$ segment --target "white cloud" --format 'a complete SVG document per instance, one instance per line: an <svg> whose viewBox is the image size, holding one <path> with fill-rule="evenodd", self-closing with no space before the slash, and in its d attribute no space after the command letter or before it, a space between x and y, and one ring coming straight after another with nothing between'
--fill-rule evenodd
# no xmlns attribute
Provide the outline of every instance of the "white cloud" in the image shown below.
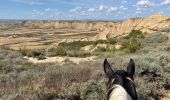
<svg viewBox="0 0 170 100"><path fill-rule="evenodd" d="M157 13L164 14L164 13L165 12L161 11Z"/></svg>
<svg viewBox="0 0 170 100"><path fill-rule="evenodd" d="M165 0L161 2L160 5L170 5L170 0Z"/></svg>
<svg viewBox="0 0 170 100"><path fill-rule="evenodd" d="M156 4L148 0L139 0L137 3L137 7L146 8L148 8L156 6Z"/></svg>
<svg viewBox="0 0 170 100"><path fill-rule="evenodd" d="M134 13L139 14L143 13L141 12L143 11L138 11L138 10Z"/></svg>
<svg viewBox="0 0 170 100"><path fill-rule="evenodd" d="M31 5L43 5L43 2L40 2L40 0L11 0L9 1L20 3Z"/></svg>
<svg viewBox="0 0 170 100"><path fill-rule="evenodd" d="M54 15L57 16L62 14L62 11L58 11L54 12Z"/></svg>
<svg viewBox="0 0 170 100"><path fill-rule="evenodd" d="M119 8L123 10L127 10L128 8L122 5L119 7Z"/></svg>
<svg viewBox="0 0 170 100"><path fill-rule="evenodd" d="M48 8L43 11L47 11L47 12L52 10L49 8Z"/></svg>
<svg viewBox="0 0 170 100"><path fill-rule="evenodd" d="M44 12L39 11L35 9L32 11L32 16L41 16L45 14Z"/></svg>
<svg viewBox="0 0 170 100"><path fill-rule="evenodd" d="M125 0L121 1L121 4L126 4L127 2L128 1Z"/></svg>
<svg viewBox="0 0 170 100"><path fill-rule="evenodd" d="M75 8L70 10L69 12L74 13L82 9L82 7L75 7Z"/></svg>
<svg viewBox="0 0 170 100"><path fill-rule="evenodd" d="M99 11L104 10L105 6L104 8L104 5L100 5L99 7Z"/></svg>
<svg viewBox="0 0 170 100"><path fill-rule="evenodd" d="M33 17L37 17L42 16L48 18L53 17L54 18L59 16L63 14L63 12L56 9L52 9L49 8L45 9L41 11L42 10L38 10L36 9L32 10L32 13L31 13Z"/></svg>
<svg viewBox="0 0 170 100"><path fill-rule="evenodd" d="M153 10L149 8L153 8L158 7L158 4L155 4L155 3L148 0L140 0L136 3L137 4L133 6L136 7L136 12L134 13L139 14L140 14L145 11L147 10L149 11ZM149 9L151 10L148 10Z"/></svg>
<svg viewBox="0 0 170 100"><path fill-rule="evenodd" d="M90 17L101 16L105 16L109 14L112 14L112 12L116 12L117 14L117 12L120 8L115 6L101 5L97 5L99 6L93 6L88 8L84 7L79 7L81 8L77 7L68 11L70 12L68 16L73 17L71 18L76 17L81 17L79 16L84 17ZM124 7L125 6L121 7L121 9L127 9Z"/></svg>
<svg viewBox="0 0 170 100"><path fill-rule="evenodd" d="M97 10L94 8L90 8L86 11L91 12L93 12Z"/></svg>
<svg viewBox="0 0 170 100"><path fill-rule="evenodd" d="M116 7L110 7L106 10L109 12L117 11L119 9Z"/></svg>

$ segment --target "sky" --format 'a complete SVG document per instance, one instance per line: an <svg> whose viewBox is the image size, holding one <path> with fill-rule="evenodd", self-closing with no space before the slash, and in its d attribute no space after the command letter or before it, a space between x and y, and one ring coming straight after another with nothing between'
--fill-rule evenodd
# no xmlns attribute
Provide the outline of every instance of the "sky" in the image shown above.
<svg viewBox="0 0 170 100"><path fill-rule="evenodd" d="M161 13L165 15L170 15L170 0L0 0L0 19L27 19L48 20L122 20L130 18L140 17L144 17L149 16L156 13Z"/></svg>

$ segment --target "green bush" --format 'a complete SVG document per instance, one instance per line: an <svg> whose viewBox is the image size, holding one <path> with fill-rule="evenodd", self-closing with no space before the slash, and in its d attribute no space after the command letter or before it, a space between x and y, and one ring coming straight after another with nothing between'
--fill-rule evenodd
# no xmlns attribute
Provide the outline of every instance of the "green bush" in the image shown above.
<svg viewBox="0 0 170 100"><path fill-rule="evenodd" d="M17 51L19 52L24 56L33 57L44 56L44 51L42 50L31 50L25 49L21 49Z"/></svg>
<svg viewBox="0 0 170 100"><path fill-rule="evenodd" d="M88 45L92 45L96 46L98 44L115 44L116 42L117 41L113 38L111 38L107 40L103 40L91 41L76 41L67 43L65 42L60 43L59 46L65 48L67 50L80 50L80 48L81 48Z"/></svg>
<svg viewBox="0 0 170 100"><path fill-rule="evenodd" d="M107 43L111 44L115 44L116 43L116 39L114 38L110 38L106 41L109 41Z"/></svg>
<svg viewBox="0 0 170 100"><path fill-rule="evenodd" d="M141 43L134 39L130 41L126 41L122 43L122 45L121 49L127 49L129 51L127 52L134 53L138 50L140 49L141 45Z"/></svg>
<svg viewBox="0 0 170 100"><path fill-rule="evenodd" d="M125 37L121 39L123 40L121 49L124 49L131 53L134 53L141 48L141 40L145 38L145 35L148 33L143 33L142 31L138 30L133 30Z"/></svg>
<svg viewBox="0 0 170 100"><path fill-rule="evenodd" d="M53 56L66 56L67 55L66 50L62 47L56 47L58 48L53 48L48 51L53 53Z"/></svg>
<svg viewBox="0 0 170 100"><path fill-rule="evenodd" d="M137 30L132 30L128 35L126 38L130 39L131 38L144 38L146 33L141 32L143 31Z"/></svg>

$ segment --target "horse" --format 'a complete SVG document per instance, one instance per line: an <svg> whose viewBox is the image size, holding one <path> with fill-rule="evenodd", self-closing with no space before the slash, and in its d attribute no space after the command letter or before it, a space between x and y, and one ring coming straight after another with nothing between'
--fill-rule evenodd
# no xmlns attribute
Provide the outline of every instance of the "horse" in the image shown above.
<svg viewBox="0 0 170 100"><path fill-rule="evenodd" d="M135 66L135 64L133 60L131 58L127 66L127 71L123 70L116 70L114 71L111 67L111 66L107 60L108 59L105 59L103 64L104 70L104 71L106 75L109 79L107 85L107 91L108 89L106 100L138 100L137 94L134 82Z"/></svg>

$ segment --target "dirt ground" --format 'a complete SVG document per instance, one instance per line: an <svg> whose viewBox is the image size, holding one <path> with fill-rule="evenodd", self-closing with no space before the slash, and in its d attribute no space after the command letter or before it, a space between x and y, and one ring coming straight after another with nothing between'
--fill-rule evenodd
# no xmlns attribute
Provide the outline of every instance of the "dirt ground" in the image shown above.
<svg viewBox="0 0 170 100"><path fill-rule="evenodd" d="M36 63L52 63L57 62L62 65L63 64L69 62L76 63L74 64L79 64L80 62L93 61L94 61L98 58L95 56L87 57L83 58L75 57L61 57L57 56L55 57L46 57L46 59L42 60L38 60L37 58L29 57L25 57L23 58L29 61L29 62Z"/></svg>

